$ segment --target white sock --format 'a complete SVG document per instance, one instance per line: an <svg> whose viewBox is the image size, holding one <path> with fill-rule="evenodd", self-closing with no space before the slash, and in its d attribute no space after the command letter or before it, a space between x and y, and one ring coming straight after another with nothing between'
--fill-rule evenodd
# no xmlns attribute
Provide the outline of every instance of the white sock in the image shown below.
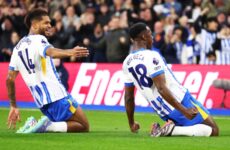
<svg viewBox="0 0 230 150"><path fill-rule="evenodd" d="M49 132L67 132L67 123L65 122L51 122L51 123L48 127L47 125L46 131Z"/></svg>
<svg viewBox="0 0 230 150"><path fill-rule="evenodd" d="M193 136L210 136L212 132L212 128L210 126L202 124L196 124L198 125L188 126L175 126L174 130L172 132L172 136L175 135Z"/></svg>

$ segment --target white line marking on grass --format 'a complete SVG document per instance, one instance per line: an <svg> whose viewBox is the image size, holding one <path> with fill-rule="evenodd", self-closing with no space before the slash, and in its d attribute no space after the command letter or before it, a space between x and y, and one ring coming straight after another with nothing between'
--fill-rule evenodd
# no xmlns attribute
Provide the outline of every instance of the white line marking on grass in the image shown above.
<svg viewBox="0 0 230 150"><path fill-rule="evenodd" d="M222 119L226 120L230 120L230 116L214 116L213 118L218 120L218 119L222 120Z"/></svg>

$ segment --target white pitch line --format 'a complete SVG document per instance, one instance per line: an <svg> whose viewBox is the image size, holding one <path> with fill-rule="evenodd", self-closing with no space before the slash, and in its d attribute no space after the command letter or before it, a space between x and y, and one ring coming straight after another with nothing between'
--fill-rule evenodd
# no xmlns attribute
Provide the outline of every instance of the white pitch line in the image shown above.
<svg viewBox="0 0 230 150"><path fill-rule="evenodd" d="M230 120L230 116L215 116L212 118L219 120L217 119L221 119Z"/></svg>

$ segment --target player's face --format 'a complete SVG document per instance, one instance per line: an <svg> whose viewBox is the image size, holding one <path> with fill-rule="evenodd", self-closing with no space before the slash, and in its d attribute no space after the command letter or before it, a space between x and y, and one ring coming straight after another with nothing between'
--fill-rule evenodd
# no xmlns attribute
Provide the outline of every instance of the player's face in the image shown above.
<svg viewBox="0 0 230 150"><path fill-rule="evenodd" d="M150 49L152 48L153 40L153 38L151 30L148 28L147 27L147 32L145 33L147 44L147 48Z"/></svg>
<svg viewBox="0 0 230 150"><path fill-rule="evenodd" d="M50 18L47 16L43 16L41 21L39 23L39 33L42 35L46 36L50 36L51 35L50 31L51 33L51 23L50 25L51 21Z"/></svg>

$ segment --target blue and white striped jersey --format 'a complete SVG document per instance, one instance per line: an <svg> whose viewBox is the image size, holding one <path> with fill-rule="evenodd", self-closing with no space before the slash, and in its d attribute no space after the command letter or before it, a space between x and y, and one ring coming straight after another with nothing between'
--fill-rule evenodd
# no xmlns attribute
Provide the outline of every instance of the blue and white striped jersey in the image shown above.
<svg viewBox="0 0 230 150"><path fill-rule="evenodd" d="M215 61L212 61L208 60L207 54L212 51L213 51L212 45L215 41L217 36L217 33L215 32L208 32L207 30L203 29L201 31L201 49L200 60L200 64L215 64Z"/></svg>
<svg viewBox="0 0 230 150"><path fill-rule="evenodd" d="M219 54L217 56L216 64L221 65L230 65L230 37L226 37L226 38L217 39L220 40L220 44L218 48L217 49L219 50Z"/></svg>
<svg viewBox="0 0 230 150"><path fill-rule="evenodd" d="M45 37L41 35L30 35L23 37L15 47L10 61L9 68L11 70L19 71L27 86L30 90L34 98L36 105L40 108L47 104L54 102L63 98L67 96L68 94L65 89L61 82L57 73L51 57L46 56L46 50L51 46Z"/></svg>
<svg viewBox="0 0 230 150"><path fill-rule="evenodd" d="M148 101L160 117L164 117L166 115L170 114L175 108L172 107L160 94L154 84L152 80L152 78L153 78L161 74L164 74L166 79L166 85L173 95L178 102L182 101L187 91L187 89L182 86L176 79L172 72L168 67L164 60L160 55L158 52L148 50L144 49L139 49L141 50L136 51L133 53L128 55L124 61L123 63L123 67L124 77L125 86L133 86L135 85L136 87L140 92Z"/></svg>
<svg viewBox="0 0 230 150"><path fill-rule="evenodd" d="M201 45L199 41L201 41L200 36L193 37L195 36L191 35L190 35L187 41L185 46L183 47L182 54L182 64L198 64L199 62L200 55L201 51Z"/></svg>

